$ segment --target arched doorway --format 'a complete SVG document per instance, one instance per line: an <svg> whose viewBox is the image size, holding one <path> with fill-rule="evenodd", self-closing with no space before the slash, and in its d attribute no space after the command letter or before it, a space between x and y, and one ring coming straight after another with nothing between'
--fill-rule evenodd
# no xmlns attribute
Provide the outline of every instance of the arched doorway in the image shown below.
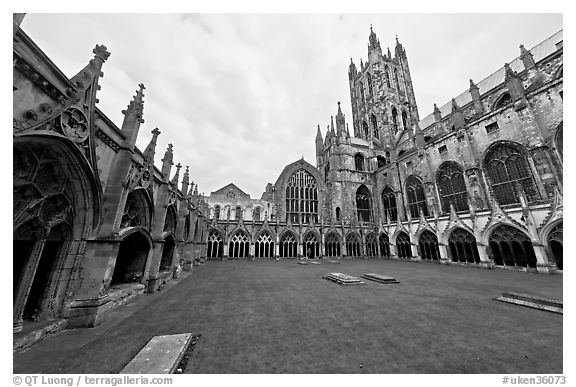
<svg viewBox="0 0 576 387"><path fill-rule="evenodd" d="M265 231L260 234L257 239L255 245L255 257L259 257L268 258L274 257L274 243L273 239L269 233Z"/></svg>
<svg viewBox="0 0 576 387"><path fill-rule="evenodd" d="M371 257L377 257L378 255L378 245L376 236L372 233L370 233L366 235L365 240L365 248L366 256Z"/></svg>
<svg viewBox="0 0 576 387"><path fill-rule="evenodd" d="M315 258L320 256L320 245L318 240L315 234L311 232L305 234L303 240L304 253L306 257L311 258Z"/></svg>
<svg viewBox="0 0 576 387"><path fill-rule="evenodd" d="M287 258L297 257L297 242L295 236L291 232L287 232L281 236L281 240L280 238L279 253L280 257Z"/></svg>
<svg viewBox="0 0 576 387"><path fill-rule="evenodd" d="M361 255L361 249L360 240L358 237L355 233L351 233L346 237L346 241L347 255L353 257L357 257Z"/></svg>
<svg viewBox="0 0 576 387"><path fill-rule="evenodd" d="M529 267L536 268L537 262L533 246L529 237L521 231L509 225L500 225L495 228L491 234L489 240L489 244L493 259L496 265L507 266Z"/></svg>
<svg viewBox="0 0 576 387"><path fill-rule="evenodd" d="M563 223L559 223L552 229L548 235L548 239L547 240L549 249L553 259L556 264L558 270L563 270Z"/></svg>
<svg viewBox="0 0 576 387"><path fill-rule="evenodd" d="M408 258L412 257L411 246L410 240L408 234L407 234L403 231L398 234L396 238L396 242L397 254L399 258Z"/></svg>
<svg viewBox="0 0 576 387"><path fill-rule="evenodd" d="M448 246L449 252L452 262L471 263L480 263L480 259L475 238L471 233L461 228L456 228L450 235Z"/></svg>
<svg viewBox="0 0 576 387"><path fill-rule="evenodd" d="M223 241L220 233L215 230L211 230L208 235L207 250L207 258L222 258L223 254Z"/></svg>
<svg viewBox="0 0 576 387"><path fill-rule="evenodd" d="M59 270L63 263L64 256L70 237L70 230L67 224L60 224L52 228L45 241L33 279L24 309L23 316L23 320L28 320L35 321L39 320L46 311L47 304L52 300L58 280Z"/></svg>
<svg viewBox="0 0 576 387"><path fill-rule="evenodd" d="M140 232L134 232L124 238L120 244L119 251L117 257L112 278L110 285L133 282L141 282L143 277L148 256L150 249L150 243L146 236Z"/></svg>
<svg viewBox="0 0 576 387"><path fill-rule="evenodd" d="M385 257L390 257L390 252L389 239L387 235L383 233L381 233L379 237L380 252L380 256Z"/></svg>
<svg viewBox="0 0 576 387"><path fill-rule="evenodd" d="M325 240L325 255L329 257L339 257L340 255L340 241L338 237L334 232L331 232L326 235Z"/></svg>
<svg viewBox="0 0 576 387"><path fill-rule="evenodd" d="M426 230L421 233L419 240L420 253L421 259L432 260L439 260L440 256L437 237L430 230Z"/></svg>
<svg viewBox="0 0 576 387"><path fill-rule="evenodd" d="M248 236L242 231L237 231L231 238L229 244L229 252L228 254L229 258L244 258L249 257L249 246L250 244Z"/></svg>

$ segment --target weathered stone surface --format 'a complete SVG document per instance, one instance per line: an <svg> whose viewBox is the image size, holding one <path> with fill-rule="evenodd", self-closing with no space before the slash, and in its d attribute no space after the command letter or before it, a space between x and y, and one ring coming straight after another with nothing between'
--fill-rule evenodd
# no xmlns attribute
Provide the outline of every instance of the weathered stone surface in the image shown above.
<svg viewBox="0 0 576 387"><path fill-rule="evenodd" d="M370 273L362 275L362 278L377 282L384 283L382 284L396 283L400 283L395 278L373 273Z"/></svg>
<svg viewBox="0 0 576 387"><path fill-rule="evenodd" d="M547 311L555 313L563 314L563 302L559 300L555 300L547 299L541 297L511 292L504 292L500 297L496 298L496 300L523 306Z"/></svg>
<svg viewBox="0 0 576 387"><path fill-rule="evenodd" d="M340 285L364 285L365 283L356 277L349 275L341 273L327 273L323 278L336 283Z"/></svg>
<svg viewBox="0 0 576 387"><path fill-rule="evenodd" d="M123 374L170 374L174 373L190 342L191 336L191 332L182 334L159 336L153 337L146 345L128 364L120 373Z"/></svg>

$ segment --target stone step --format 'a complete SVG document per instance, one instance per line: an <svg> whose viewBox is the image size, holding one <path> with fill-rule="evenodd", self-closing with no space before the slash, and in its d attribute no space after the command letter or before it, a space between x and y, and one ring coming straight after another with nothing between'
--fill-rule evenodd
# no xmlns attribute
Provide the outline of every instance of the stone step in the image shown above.
<svg viewBox="0 0 576 387"><path fill-rule="evenodd" d="M369 273L362 275L362 278L381 283L385 284L398 283L400 282L395 279L395 278L373 273Z"/></svg>
<svg viewBox="0 0 576 387"><path fill-rule="evenodd" d="M341 273L328 273L321 278L334 282L340 285L365 285L365 283L356 277Z"/></svg>
<svg viewBox="0 0 576 387"><path fill-rule="evenodd" d="M534 296L530 295L512 292L505 292L499 297L495 299L500 301L547 311L555 313L563 314L563 303L562 301L543 298L538 296Z"/></svg>
<svg viewBox="0 0 576 387"><path fill-rule="evenodd" d="M126 366L119 374L170 374L174 373L189 345L192 335L190 332L181 334L158 336L153 337L146 345Z"/></svg>

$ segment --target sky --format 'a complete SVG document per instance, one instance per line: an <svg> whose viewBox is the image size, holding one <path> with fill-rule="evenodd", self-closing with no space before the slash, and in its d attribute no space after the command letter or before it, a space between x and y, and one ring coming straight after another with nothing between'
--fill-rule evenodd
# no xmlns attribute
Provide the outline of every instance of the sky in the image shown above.
<svg viewBox="0 0 576 387"><path fill-rule="evenodd" d="M371 24L385 52L387 46L394 52L396 34L406 50L421 119L432 112L433 104L442 105L469 88L469 78L477 83L519 55L519 44L531 48L564 27L562 14L211 14L40 14L28 13L20 26L67 76L72 77L93 57L92 50L96 44L104 44L112 54L104 65L98 106L119 128L122 123L122 113L135 93L138 83L145 83L144 122L141 126L137 145L142 151L150 140L153 128L160 128L155 163L159 167L168 143L174 144L174 163L190 167L190 177L206 195L232 182L255 198L259 198L268 182L274 183L285 165L302 158L315 165L315 138L318 124L324 136L339 101L347 122L352 128L348 74L350 59L357 63L367 60L367 45Z"/></svg>

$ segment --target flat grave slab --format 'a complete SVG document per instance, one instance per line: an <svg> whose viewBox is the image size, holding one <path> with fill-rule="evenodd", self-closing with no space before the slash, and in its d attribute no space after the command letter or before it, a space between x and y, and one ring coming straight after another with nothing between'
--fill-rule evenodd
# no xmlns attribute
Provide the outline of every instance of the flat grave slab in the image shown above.
<svg viewBox="0 0 576 387"><path fill-rule="evenodd" d="M398 283L400 282L395 279L395 278L378 274L372 273L369 273L362 275L362 278L381 283L385 284Z"/></svg>
<svg viewBox="0 0 576 387"><path fill-rule="evenodd" d="M342 262L335 260L327 260L326 263L336 264L340 264Z"/></svg>
<svg viewBox="0 0 576 387"><path fill-rule="evenodd" d="M301 261L297 262L299 265L307 265L310 263L307 261Z"/></svg>
<svg viewBox="0 0 576 387"><path fill-rule="evenodd" d="M190 342L191 337L191 333L160 336L153 337L146 345L126 366L119 374L170 374L174 373L184 354Z"/></svg>
<svg viewBox="0 0 576 387"><path fill-rule="evenodd" d="M365 283L356 277L341 273L328 273L321 278L334 282L340 285L365 285Z"/></svg>
<svg viewBox="0 0 576 387"><path fill-rule="evenodd" d="M547 311L560 314L563 314L563 301L558 300L546 299L541 297L518 293L512 292L503 292L501 297L496 298L496 300L523 306Z"/></svg>

